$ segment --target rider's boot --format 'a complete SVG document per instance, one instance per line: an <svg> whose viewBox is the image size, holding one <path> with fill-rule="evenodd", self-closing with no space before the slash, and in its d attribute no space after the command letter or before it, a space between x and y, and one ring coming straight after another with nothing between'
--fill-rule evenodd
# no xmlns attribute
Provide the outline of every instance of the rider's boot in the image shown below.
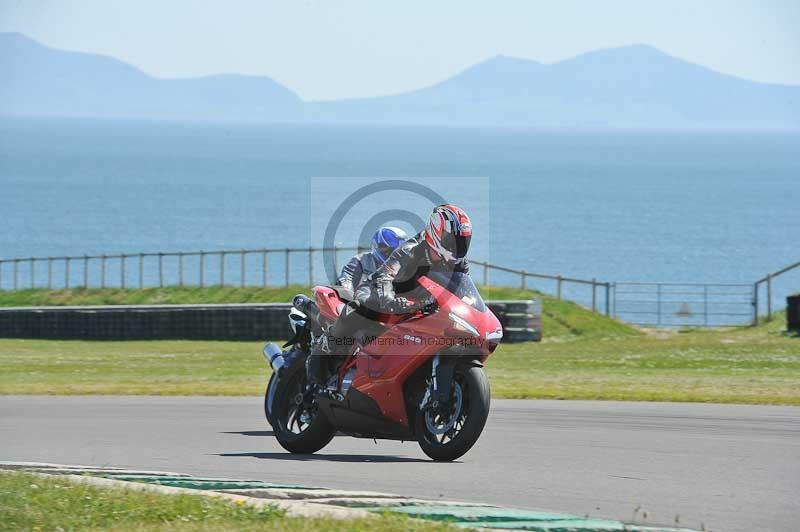
<svg viewBox="0 0 800 532"><path fill-rule="evenodd" d="M325 377L324 372L324 367L325 357L329 352L327 335L322 334L312 343L310 353L306 361L305 366L308 384L312 386L321 386Z"/></svg>
<svg viewBox="0 0 800 532"><path fill-rule="evenodd" d="M308 381L307 394L316 395L321 395L332 400L339 401L344 400L343 396L339 394L336 388L329 388L324 381L326 376L325 368L328 366L328 357L342 358L341 353L345 349L326 335L322 335L312 346L311 352L306 361L306 369Z"/></svg>

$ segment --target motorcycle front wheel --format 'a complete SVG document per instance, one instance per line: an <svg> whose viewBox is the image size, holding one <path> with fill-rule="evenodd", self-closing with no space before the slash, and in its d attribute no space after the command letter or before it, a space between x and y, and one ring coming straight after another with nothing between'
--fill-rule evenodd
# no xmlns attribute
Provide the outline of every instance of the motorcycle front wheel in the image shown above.
<svg viewBox="0 0 800 532"><path fill-rule="evenodd" d="M415 423L415 430L420 447L426 455L436 461L452 461L462 456L472 448L481 434L487 420L490 407L490 393L489 382L482 367L458 366L454 370L453 396L447 407L436 409L427 407L417 412Z"/></svg>
<svg viewBox="0 0 800 532"><path fill-rule="evenodd" d="M270 426L272 425L270 410L270 396L271 388L276 378L274 372L270 377L266 388L264 402L264 409L265 417Z"/></svg>
<svg viewBox="0 0 800 532"><path fill-rule="evenodd" d="M275 396L270 414L270 419L275 437L283 448L292 453L310 454L320 450L330 442L335 434L335 430L323 413L319 411L316 401L304 397L307 382L304 364L295 364L284 377L276 383Z"/></svg>

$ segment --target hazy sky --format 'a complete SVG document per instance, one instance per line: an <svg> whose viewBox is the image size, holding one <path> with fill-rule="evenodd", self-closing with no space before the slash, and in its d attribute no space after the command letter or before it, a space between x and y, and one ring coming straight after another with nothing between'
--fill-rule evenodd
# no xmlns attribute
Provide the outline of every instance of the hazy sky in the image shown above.
<svg viewBox="0 0 800 532"><path fill-rule="evenodd" d="M728 73L760 81L800 84L800 0L720 0L490 1L334 1L314 0L272 1L128 0L0 0L0 31L19 31L53 47L112 55L158 77L183 77L225 72L268 75L309 99L326 99L395 93L435 83L478 61L500 54L552 62L595 49L638 43L650 44L668 53Z"/></svg>

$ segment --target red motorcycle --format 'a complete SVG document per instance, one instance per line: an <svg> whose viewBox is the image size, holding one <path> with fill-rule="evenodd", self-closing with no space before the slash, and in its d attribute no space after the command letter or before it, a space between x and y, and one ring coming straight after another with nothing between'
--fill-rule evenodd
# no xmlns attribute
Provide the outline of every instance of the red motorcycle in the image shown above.
<svg viewBox="0 0 800 532"><path fill-rule="evenodd" d="M324 389L308 388L305 365L312 343L336 320L352 296L339 286L316 286L313 300L301 295L295 297L289 317L295 336L283 347L291 347L284 353L276 344L266 344L264 354L274 371L267 388L265 400L265 413L281 446L293 453L314 453L327 445L338 431L356 437L417 441L427 456L438 461L452 461L463 455L475 444L487 420L490 404L489 386L483 364L502 339L502 328L497 318L486 305L468 275L460 273L431 273L418 279L419 289L428 302L424 308L402 315L385 314L376 317L384 332L365 345L355 342L344 362L328 370L330 376Z"/></svg>

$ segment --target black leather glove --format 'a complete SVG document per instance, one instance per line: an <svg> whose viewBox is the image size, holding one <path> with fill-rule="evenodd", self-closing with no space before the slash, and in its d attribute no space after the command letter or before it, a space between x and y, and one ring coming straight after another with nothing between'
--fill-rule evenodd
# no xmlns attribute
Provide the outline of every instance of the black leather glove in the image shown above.
<svg viewBox="0 0 800 532"><path fill-rule="evenodd" d="M397 314L402 313L408 309L411 305L408 299L404 297L395 297L389 309L391 313Z"/></svg>

